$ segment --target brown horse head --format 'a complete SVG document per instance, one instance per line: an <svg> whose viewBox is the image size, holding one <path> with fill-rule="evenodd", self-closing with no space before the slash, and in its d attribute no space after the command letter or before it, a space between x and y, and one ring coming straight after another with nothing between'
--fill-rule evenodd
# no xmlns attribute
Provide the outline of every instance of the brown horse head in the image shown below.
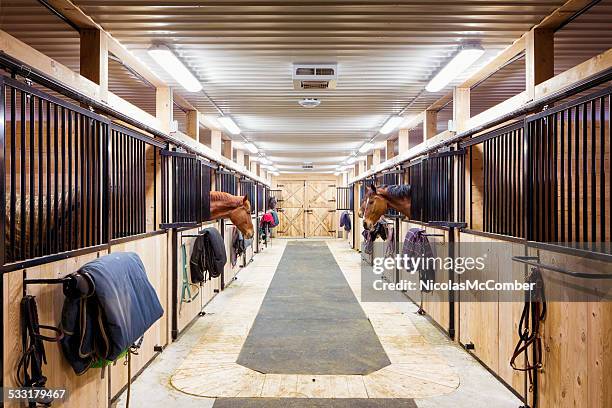
<svg viewBox="0 0 612 408"><path fill-rule="evenodd" d="M410 185L393 185L387 186L385 185L378 187L371 185L368 193L364 213L364 218L363 225L365 229L370 230L387 211L389 207L393 208L408 217L410 217L411 199L411 190Z"/></svg>
<svg viewBox="0 0 612 408"><path fill-rule="evenodd" d="M360 203L360 207L358 211L358 216L359 218L363 218L364 216L367 203L368 199L371 194L371 188L366 188L365 191L364 196L361 201Z"/></svg>
<svg viewBox="0 0 612 408"><path fill-rule="evenodd" d="M236 208L229 213L229 217L232 222L240 231L243 235L245 239L251 239L254 235L254 229L252 220L251 215L251 205L247 195L242 198L242 205Z"/></svg>
<svg viewBox="0 0 612 408"><path fill-rule="evenodd" d="M243 235L245 239L251 239L254 235L254 229L251 217L251 204L247 196L236 196L228 193L215 191L210 193L211 220L225 218L229 218L232 222L239 230Z"/></svg>

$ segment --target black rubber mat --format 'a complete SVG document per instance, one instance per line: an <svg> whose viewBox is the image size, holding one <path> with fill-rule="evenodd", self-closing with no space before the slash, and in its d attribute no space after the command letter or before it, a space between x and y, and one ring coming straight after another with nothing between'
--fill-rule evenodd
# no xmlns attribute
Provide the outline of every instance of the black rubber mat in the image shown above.
<svg viewBox="0 0 612 408"><path fill-rule="evenodd" d="M263 373L290 374L350 374L365 375L391 364L377 336L327 246L324 242L297 241L288 243L253 325L243 346L237 363Z"/></svg>
<svg viewBox="0 0 612 408"><path fill-rule="evenodd" d="M377 399L355 398L324 399L296 398L219 398L214 403L213 408L418 408L413 399Z"/></svg>

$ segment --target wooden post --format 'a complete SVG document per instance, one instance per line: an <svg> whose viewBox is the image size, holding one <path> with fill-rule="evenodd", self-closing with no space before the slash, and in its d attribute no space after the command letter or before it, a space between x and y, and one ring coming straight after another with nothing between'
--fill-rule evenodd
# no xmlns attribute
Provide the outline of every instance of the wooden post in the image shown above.
<svg viewBox="0 0 612 408"><path fill-rule="evenodd" d="M380 164L381 162L381 150L379 149L375 149L372 154L372 166L376 166Z"/></svg>
<svg viewBox="0 0 612 408"><path fill-rule="evenodd" d="M232 140L224 140L223 143L223 156L229 159L230 160L232 160L233 152L233 145Z"/></svg>
<svg viewBox="0 0 612 408"><path fill-rule="evenodd" d="M388 160L395 156L395 140L387 140L386 143L386 152L385 150L386 156L386 160Z"/></svg>
<svg viewBox="0 0 612 408"><path fill-rule="evenodd" d="M189 110L186 115L187 117L187 135L194 139L194 140L199 141L201 137L199 136L200 132L199 119L199 112L196 110Z"/></svg>
<svg viewBox="0 0 612 408"><path fill-rule="evenodd" d="M535 28L527 33L525 66L526 68L526 87L528 98L533 99L535 95L535 86L554 76L554 30L550 28Z"/></svg>
<svg viewBox="0 0 612 408"><path fill-rule="evenodd" d="M236 152L236 158L235 162L240 165L243 165L244 163L244 151L237 149Z"/></svg>
<svg viewBox="0 0 612 408"><path fill-rule="evenodd" d="M356 172L360 175L366 172L366 160L359 160L358 163L358 172Z"/></svg>
<svg viewBox="0 0 612 408"><path fill-rule="evenodd" d="M105 102L108 101L108 46L106 34L100 30L96 29L83 29L80 33L80 74L100 86L100 99Z"/></svg>
<svg viewBox="0 0 612 408"><path fill-rule="evenodd" d="M210 148L214 151L220 154L222 153L222 132L218 130L211 130L210 135Z"/></svg>
<svg viewBox="0 0 612 408"><path fill-rule="evenodd" d="M400 129L398 135L398 153L400 154L408 150L409 149L410 129Z"/></svg>
<svg viewBox="0 0 612 408"><path fill-rule="evenodd" d="M453 91L453 119L455 131L459 133L466 130L467 124L470 117L470 88L466 88L456 87Z"/></svg>
<svg viewBox="0 0 612 408"><path fill-rule="evenodd" d="M425 110L425 117L423 123L423 141L431 138L437 134L437 111L431 110Z"/></svg>
<svg viewBox="0 0 612 408"><path fill-rule="evenodd" d="M156 117L160 124L161 130L166 133L169 133L171 128L171 124L173 120L173 95L171 87L161 87L156 89Z"/></svg>

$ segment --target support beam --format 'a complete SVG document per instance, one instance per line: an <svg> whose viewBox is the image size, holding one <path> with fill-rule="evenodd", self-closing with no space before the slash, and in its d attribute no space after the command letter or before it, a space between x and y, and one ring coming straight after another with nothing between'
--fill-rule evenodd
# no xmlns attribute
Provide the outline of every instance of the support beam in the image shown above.
<svg viewBox="0 0 612 408"><path fill-rule="evenodd" d="M171 87L160 87L156 89L156 118L158 119L162 132L169 133L173 119L173 93Z"/></svg>
<svg viewBox="0 0 612 408"><path fill-rule="evenodd" d="M526 85L527 95L529 99L535 98L535 87L539 84L553 77L554 75L554 30L547 28L535 28L527 33L526 42Z"/></svg>
<svg viewBox="0 0 612 408"><path fill-rule="evenodd" d="M433 110L425 110L425 116L423 124L423 142L431 138L437 134L437 111Z"/></svg>
<svg viewBox="0 0 612 408"><path fill-rule="evenodd" d="M395 156L395 145L396 141L394 140L388 140L386 141L385 160L388 160Z"/></svg>
<svg viewBox="0 0 612 408"><path fill-rule="evenodd" d="M210 135L210 148L214 151L220 154L222 153L222 132L218 130L211 130Z"/></svg>
<svg viewBox="0 0 612 408"><path fill-rule="evenodd" d="M357 164L358 166L358 174L361 175L366 172L366 160L359 160Z"/></svg>
<svg viewBox="0 0 612 408"><path fill-rule="evenodd" d="M222 152L223 156L231 160L232 160L233 152L233 144L232 140L224 140L223 143L223 150Z"/></svg>
<svg viewBox="0 0 612 408"><path fill-rule="evenodd" d="M375 149L372 154L372 166L376 166L380 164L382 160L381 159L382 155L381 154L381 150L379 149Z"/></svg>
<svg viewBox="0 0 612 408"><path fill-rule="evenodd" d="M194 139L194 140L199 141L200 139L199 112L194 110L190 110L186 112L187 122L187 135Z"/></svg>
<svg viewBox="0 0 612 408"><path fill-rule="evenodd" d="M398 135L398 153L400 154L408 150L409 149L410 129L400 129Z"/></svg>
<svg viewBox="0 0 612 408"><path fill-rule="evenodd" d="M453 91L453 118L454 130L458 133L467 130L467 124L470 118L470 88L464 88L456 87Z"/></svg>
<svg viewBox="0 0 612 408"><path fill-rule="evenodd" d="M235 162L240 165L244 165L244 151L237 149L236 152L236 157Z"/></svg>
<svg viewBox="0 0 612 408"><path fill-rule="evenodd" d="M100 30L96 29L83 29L80 33L80 74L100 86L100 99L106 103L108 100L108 47L106 34Z"/></svg>

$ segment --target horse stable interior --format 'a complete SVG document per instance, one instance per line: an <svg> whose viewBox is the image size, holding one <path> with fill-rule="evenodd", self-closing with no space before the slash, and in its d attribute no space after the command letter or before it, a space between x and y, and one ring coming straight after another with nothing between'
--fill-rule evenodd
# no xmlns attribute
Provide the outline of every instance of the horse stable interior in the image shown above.
<svg viewBox="0 0 612 408"><path fill-rule="evenodd" d="M612 408L612 403L612 213L612 0L447 0L441 1L323 0L0 0L0 236L3 407L363 407ZM511 294L459 286L472 278L521 285ZM424 257L430 247L432 257L451 262L412 270L392 263L394 259ZM483 259L483 270L459 271L466 258ZM392 261L380 274L377 263Z"/></svg>

